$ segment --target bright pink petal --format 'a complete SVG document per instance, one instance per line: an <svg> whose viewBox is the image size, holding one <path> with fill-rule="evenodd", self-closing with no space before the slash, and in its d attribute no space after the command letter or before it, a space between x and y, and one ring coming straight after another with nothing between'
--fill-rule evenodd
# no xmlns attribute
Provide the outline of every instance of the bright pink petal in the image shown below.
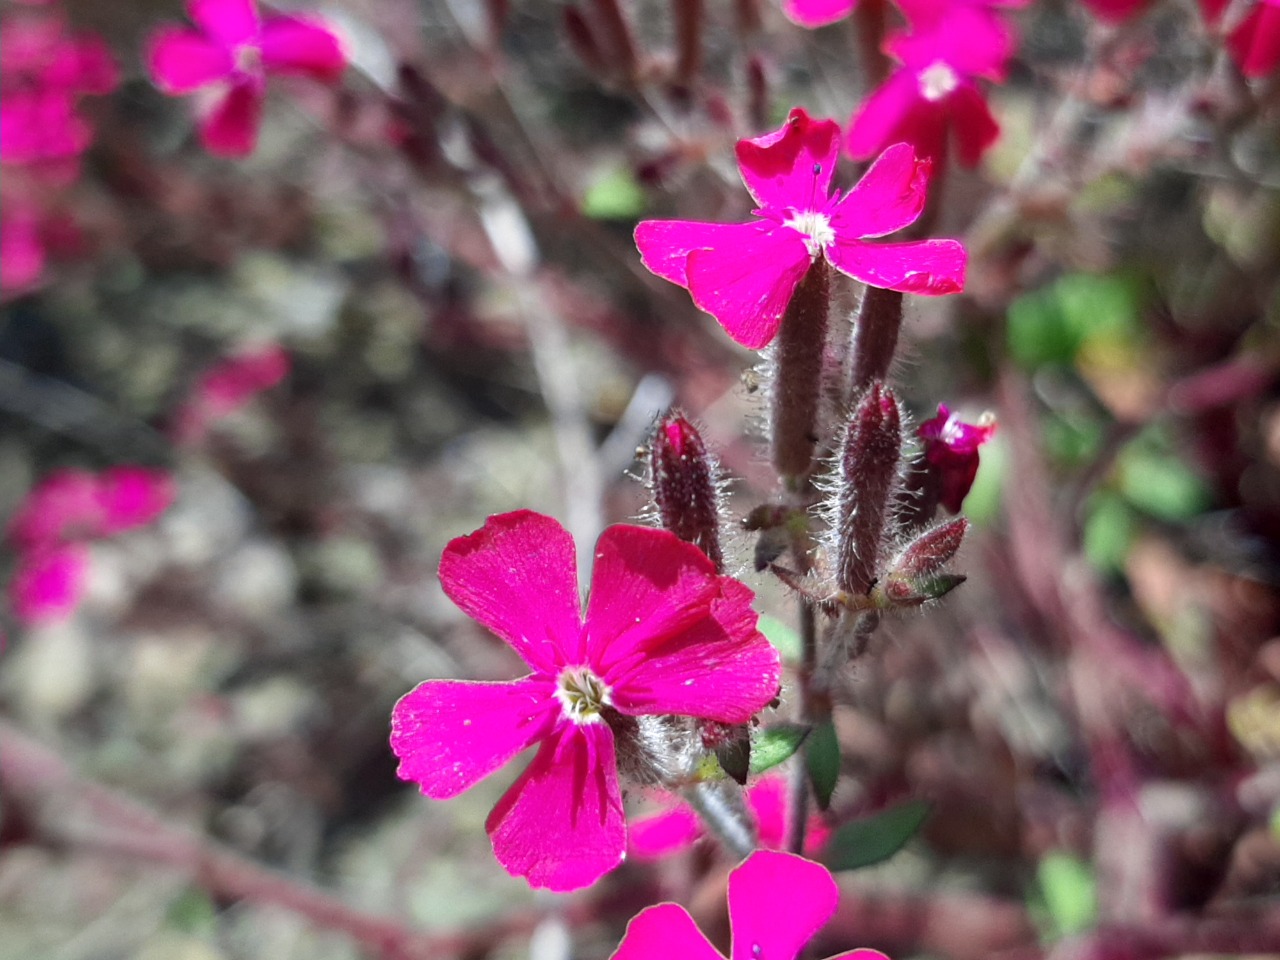
<svg viewBox="0 0 1280 960"><path fill-rule="evenodd" d="M910 145L898 142L884 151L862 178L836 206L831 214L831 225L837 235L851 238L880 237L904 228L914 222L924 208L931 163L917 159Z"/></svg>
<svg viewBox="0 0 1280 960"><path fill-rule="evenodd" d="M646 656L678 634L709 616L712 602L721 592L714 565L701 550L664 530L621 524L608 527L597 541L586 620L587 649L570 656L575 660L584 654L595 671L612 684L618 665Z"/></svg>
<svg viewBox="0 0 1280 960"><path fill-rule="evenodd" d="M442 680L424 682L400 699L393 709L390 742L393 753L399 758L398 777L418 784L423 794L436 800L456 796L502 766L521 751L549 734L560 712L552 682L544 678L528 677L512 682L489 683Z"/></svg>
<svg viewBox="0 0 1280 960"><path fill-rule="evenodd" d="M58 621L70 615L81 600L88 572L88 551L80 544L69 544L36 550L23 556L10 584L10 597L15 615L25 623L34 624Z"/></svg>
<svg viewBox="0 0 1280 960"><path fill-rule="evenodd" d="M626 715L672 714L699 717L730 723L745 723L776 696L782 678L779 653L757 629L757 616L751 605L754 595L748 587L724 576L721 580L722 596L712 604L711 616L661 643L646 637L646 642L633 644L631 657L617 664L609 676L615 709Z"/></svg>
<svg viewBox="0 0 1280 960"><path fill-rule="evenodd" d="M826 252L834 266L842 272L871 286L923 295L944 295L963 291L967 255L960 241L944 239L899 243L874 244L857 242L845 242L838 239Z"/></svg>
<svg viewBox="0 0 1280 960"><path fill-rule="evenodd" d="M914 31L894 33L885 43L886 51L912 69L917 71L939 61L947 64L962 76L983 76L996 81L1003 80L1007 72L1007 63L1017 47L1017 33L1002 15L975 4L930 5L931 14L921 18Z"/></svg>
<svg viewBox="0 0 1280 960"><path fill-rule="evenodd" d="M118 68L107 44L98 36L86 35L70 41L71 62L73 66L74 84L78 92L101 95L109 93L118 86L120 77Z"/></svg>
<svg viewBox="0 0 1280 960"><path fill-rule="evenodd" d="M193 21L197 24L211 37L229 48L233 48L254 40L259 32L259 18L254 0L187 0L188 11Z"/></svg>
<svg viewBox="0 0 1280 960"><path fill-rule="evenodd" d="M643 264L653 273L682 287L688 287L687 258L694 249L713 249L738 246L744 236L750 236L768 229L772 225L758 221L735 224L720 224L691 221L653 220L640 222L635 229L634 237Z"/></svg>
<svg viewBox="0 0 1280 960"><path fill-rule="evenodd" d="M175 487L172 476L165 471L126 466L109 469L99 478L99 495L103 511L102 534L109 535L149 523L165 511L174 499Z"/></svg>
<svg viewBox="0 0 1280 960"><path fill-rule="evenodd" d="M945 129L934 115L937 111L920 96L916 73L908 68L897 71L869 96L852 118L845 145L848 153L856 159L867 159L878 154L894 143L905 142L914 147L916 156L922 159L935 159L941 155L941 146L945 144Z"/></svg>
<svg viewBox="0 0 1280 960"><path fill-rule="evenodd" d="M814 120L801 108L793 108L787 120L779 130L761 137L738 141L736 152L741 176L749 191L760 207L782 212L788 210L818 210L825 206L839 153L840 126L833 120Z"/></svg>
<svg viewBox="0 0 1280 960"><path fill-rule="evenodd" d="M43 272L46 259L38 217L26 210L13 211L7 206L0 217L0 291L19 291L35 283Z"/></svg>
<svg viewBox="0 0 1280 960"><path fill-rule="evenodd" d="M975 167L980 161L982 156L998 139L1000 128L980 90L971 82L962 82L947 100L947 107L951 115L951 127L954 132L959 160L964 167Z"/></svg>
<svg viewBox="0 0 1280 960"><path fill-rule="evenodd" d="M1231 33L1226 40L1226 46L1245 76L1257 78L1269 75L1280 63L1280 4L1261 0L1256 7Z"/></svg>
<svg viewBox="0 0 1280 960"><path fill-rule="evenodd" d="M731 960L795 960L801 950L836 910L839 889L830 873L822 866L794 855L769 851L756 851L729 876L728 895L732 941Z"/></svg>
<svg viewBox="0 0 1280 960"><path fill-rule="evenodd" d="M746 790L745 794L748 805L756 816L758 837L760 846L769 849L779 850L784 847L787 835L788 797L788 784L785 777L778 775L768 775ZM809 821L806 829L805 854L812 856L820 852L832 832L820 816L812 816Z"/></svg>
<svg viewBox="0 0 1280 960"><path fill-rule="evenodd" d="M490 517L478 532L451 540L441 556L439 575L443 589L459 608L511 645L530 667L542 674L553 675L567 662L562 651L577 648L581 631L580 605L574 544L568 532L551 517L524 510Z"/></svg>
<svg viewBox="0 0 1280 960"><path fill-rule="evenodd" d="M832 957L827 960L891 960L888 956L881 952L870 948L861 948L840 953Z"/></svg>
<svg viewBox="0 0 1280 960"><path fill-rule="evenodd" d="M66 537L96 536L100 534L103 520L103 507L99 492L98 477L87 471L71 469L53 471L31 490L21 504L9 524L8 536L17 544L30 548L50 544Z"/></svg>
<svg viewBox="0 0 1280 960"><path fill-rule="evenodd" d="M673 903L662 903L642 911L630 921L622 941L610 960L666 960L671 957L680 960L724 960L699 930L690 915L681 907Z"/></svg>
<svg viewBox="0 0 1280 960"><path fill-rule="evenodd" d="M801 26L812 29L832 23L847 16L856 5L857 0L783 0L783 12L791 21Z"/></svg>
<svg viewBox="0 0 1280 960"><path fill-rule="evenodd" d="M678 804L671 809L632 821L628 828L628 854L636 860L649 861L661 859L675 852L689 847L703 835L704 831L698 816L687 805Z"/></svg>
<svg viewBox="0 0 1280 960"><path fill-rule="evenodd" d="M802 235L789 227L741 231L739 245L692 251L688 258L688 286L695 305L714 317L734 340L750 349L759 349L769 343L776 334L793 293L811 264L811 257Z"/></svg>
<svg viewBox="0 0 1280 960"><path fill-rule="evenodd" d="M580 725L566 723L544 742L531 764L494 808L486 823L497 861L512 875L526 878L531 886L564 892L588 886L619 864L624 857L626 825L617 774L613 735L606 723L599 722Z"/></svg>
<svg viewBox="0 0 1280 960"><path fill-rule="evenodd" d="M341 41L333 29L320 21L291 16L278 16L264 20L261 33L261 52L263 65L268 72L306 75L322 81L332 81L338 79L346 68L347 58Z"/></svg>
<svg viewBox="0 0 1280 960"><path fill-rule="evenodd" d="M234 65L231 53L224 47L211 42L202 33L181 27L165 26L152 33L147 44L146 61L149 73L157 87L167 94L176 95L189 93L201 87L227 77L232 73Z"/></svg>
<svg viewBox="0 0 1280 960"><path fill-rule="evenodd" d="M256 84L238 82L231 85L224 95L218 98L200 121L201 140L210 152L220 156L237 157L248 155L255 148L261 117L263 94Z"/></svg>

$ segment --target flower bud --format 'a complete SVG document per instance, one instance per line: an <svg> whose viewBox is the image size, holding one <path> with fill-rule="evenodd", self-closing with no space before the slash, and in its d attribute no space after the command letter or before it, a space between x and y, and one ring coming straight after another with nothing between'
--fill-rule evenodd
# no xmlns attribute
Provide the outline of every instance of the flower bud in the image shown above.
<svg viewBox="0 0 1280 960"><path fill-rule="evenodd" d="M794 292L783 317L774 348L774 378L771 395L770 427L773 466L789 484L797 484L810 473L817 436L817 424L821 387L823 360L831 296L830 269L820 257L811 266Z"/></svg>
<svg viewBox="0 0 1280 960"><path fill-rule="evenodd" d="M939 404L937 416L921 424L918 431L924 445L925 466L928 474L925 485L929 503L927 516L931 516L936 503L940 502L952 514L958 513L974 481L979 464L979 447L995 433L996 425L993 417L986 415L976 424L969 424L962 421L943 404Z"/></svg>
<svg viewBox="0 0 1280 960"><path fill-rule="evenodd" d="M718 468L694 425L679 411L671 410L658 421L650 447L650 466L653 494L661 526L680 538L696 545L710 558L718 572L723 572L723 560L719 536L719 498L717 488Z"/></svg>
<svg viewBox="0 0 1280 960"><path fill-rule="evenodd" d="M872 382L887 377L895 353L903 316L903 296L901 292L868 286L865 291L856 317L852 349L851 394L856 396Z"/></svg>
<svg viewBox="0 0 1280 960"><path fill-rule="evenodd" d="M949 561L958 550L969 527L969 521L964 518L957 518L926 530L906 545L889 566L889 577L915 578L934 573Z"/></svg>
<svg viewBox="0 0 1280 960"><path fill-rule="evenodd" d="M885 526L899 474L902 440L899 408L892 389L876 380L863 395L849 420L840 455L837 501L837 575L840 588L852 594L867 594L876 580L877 563Z"/></svg>

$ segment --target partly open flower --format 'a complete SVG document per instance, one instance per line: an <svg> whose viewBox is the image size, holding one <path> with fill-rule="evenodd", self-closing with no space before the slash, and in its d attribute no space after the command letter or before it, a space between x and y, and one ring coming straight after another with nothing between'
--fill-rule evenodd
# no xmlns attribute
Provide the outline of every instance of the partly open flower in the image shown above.
<svg viewBox="0 0 1280 960"><path fill-rule="evenodd" d="M769 851L756 851L730 874L727 894L732 937L730 960L793 960L836 910L840 891L827 868L794 855ZM664 903L646 909L632 919L622 941L610 960L652 960L659 957L679 957L683 960L724 960L719 952L698 929L687 911L674 903ZM864 949L843 952L830 960L888 960L876 950Z"/></svg>
<svg viewBox="0 0 1280 960"><path fill-rule="evenodd" d="M966 253L958 240L933 240L893 243L869 243L866 239L882 237L914 223L923 209L929 169L905 143L890 147L846 195L829 191L838 156L839 127L831 120L812 120L802 108L795 108L779 131L737 143L737 155L742 178L757 205L754 222L723 224L677 221L643 221L636 228L635 239L645 266L656 274L689 290L696 305L716 318L735 341L756 350L774 339L793 293L814 262L822 257L842 273L869 285L918 294L937 295L958 292L963 286Z"/></svg>
<svg viewBox="0 0 1280 960"><path fill-rule="evenodd" d="M477 533L450 542L439 565L442 586L457 605L512 646L530 668L529 675L511 682L426 681L401 699L392 713L391 747L400 760L399 777L418 783L424 795L440 800L458 795L534 743L540 746L531 763L492 811L486 824L497 859L513 875L526 877L532 885L564 892L588 885L622 861L627 837L617 767L617 735L627 736L636 716L677 715L744 724L776 695L780 673L779 656L756 627L751 591L733 578L717 575L710 560L697 548L664 531L625 525L609 527L598 540L586 614L581 613L572 538L555 520L528 510L491 517Z"/></svg>
<svg viewBox="0 0 1280 960"><path fill-rule="evenodd" d="M939 404L937 415L921 424L917 431L924 443L924 454L927 467L939 483L939 501L950 513L957 514L975 479L979 463L979 447L995 433L996 425L993 419L984 416L977 424L965 423L944 404Z"/></svg>
<svg viewBox="0 0 1280 960"><path fill-rule="evenodd" d="M203 142L211 152L228 156L241 156L251 153L256 143L267 76L273 74L305 75L324 81L335 81L345 69L347 59L336 32L321 20L293 15L271 15L260 18L253 0L188 0L187 9L198 29L173 26L160 27L150 38L147 63L154 82L166 93L180 95L200 91L203 95L200 129Z"/></svg>

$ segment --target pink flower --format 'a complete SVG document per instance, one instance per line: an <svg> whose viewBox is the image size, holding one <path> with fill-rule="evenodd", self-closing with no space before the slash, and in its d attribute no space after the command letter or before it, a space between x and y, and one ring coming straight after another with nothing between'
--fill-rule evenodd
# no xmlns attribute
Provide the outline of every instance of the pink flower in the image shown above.
<svg viewBox="0 0 1280 960"><path fill-rule="evenodd" d="M36 283L43 272L46 259L39 211L32 206L3 198L4 206L0 208L0 292L22 291Z"/></svg>
<svg viewBox="0 0 1280 960"><path fill-rule="evenodd" d="M1226 38L1226 47L1244 75L1253 78L1265 77L1275 70L1280 63L1280 0L1259 0L1252 10Z"/></svg>
<svg viewBox="0 0 1280 960"><path fill-rule="evenodd" d="M321 20L290 15L271 15L260 19L253 0L187 0L187 10L199 29L170 26L161 27L151 36L146 60L155 84L166 93L180 95L201 91L208 94L201 107L200 133L205 146L215 154L240 157L252 152L256 142L268 74L305 75L324 81L335 81L345 68L347 58L336 32Z"/></svg>
<svg viewBox="0 0 1280 960"><path fill-rule="evenodd" d="M730 874L728 885L729 918L732 935L730 960L794 960L836 909L840 892L832 876L823 866L793 855L769 851L756 851ZM673 903L664 903L646 909L632 919L622 941L610 960L654 960L661 957L679 957L683 960L722 960L721 955L697 928L687 910ZM830 960L888 960L878 951L865 949L843 952Z"/></svg>
<svg viewBox="0 0 1280 960"><path fill-rule="evenodd" d="M926 463L940 481L940 503L953 514L960 512L963 501L972 486L979 464L979 447L996 432L995 421L984 418L977 424L964 423L943 404L939 404L937 416L919 425L918 434L924 442L924 452Z"/></svg>
<svg viewBox="0 0 1280 960"><path fill-rule="evenodd" d="M868 97L852 118L846 141L847 151L857 159L867 159L894 142L908 142L922 158L937 163L945 162L949 138L955 139L961 165L975 166L999 135L999 127L973 77L1003 78L1011 42L1008 32L994 29L988 12L976 6L959 5L921 32L893 37L886 44L886 50L904 63Z"/></svg>
<svg viewBox="0 0 1280 960"><path fill-rule="evenodd" d="M83 593L88 572L88 552L82 544L55 544L22 553L9 588L13 612L24 623L35 624L56 621L68 617L78 604Z"/></svg>
<svg viewBox="0 0 1280 960"><path fill-rule="evenodd" d="M665 531L622 525L610 527L598 539L586 617L581 615L572 538L555 520L527 510L491 517L478 532L450 542L439 565L442 587L459 607L511 645L531 669L529 675L511 682L426 681L400 700L393 711L391 739L400 778L418 783L425 796L441 800L461 793L531 745L540 745L536 756L491 813L486 824L497 859L513 875L526 877L532 885L563 892L588 885L621 862L625 849L625 822L617 770L615 738L634 726L633 716L680 715L744 724L776 694L781 671L778 655L756 628L752 591L734 579L718 575L702 551Z"/></svg>
<svg viewBox="0 0 1280 960"><path fill-rule="evenodd" d="M857 4L857 0L783 0L782 8L785 15L796 24L811 29L833 23L849 15Z"/></svg>
<svg viewBox="0 0 1280 960"><path fill-rule="evenodd" d="M109 536L150 523L166 510L173 500L175 492L172 476L163 471L131 466L119 466L104 471L99 478L98 495L102 511L101 535Z"/></svg>
<svg viewBox="0 0 1280 960"><path fill-rule="evenodd" d="M716 318L734 340L747 347L760 349L775 337L792 294L814 261L822 257L844 274L872 286L928 295L955 293L963 287L966 252L957 240L937 240L876 244L864 240L884 236L912 224L923 209L929 164L918 160L906 144L891 146L846 195L828 192L838 156L839 127L831 120L812 120L802 108L795 108L779 131L737 143L737 155L742 179L758 205L755 222L724 224L677 221L643 221L636 228L635 239L645 266L657 275L688 289L696 305Z"/></svg>
<svg viewBox="0 0 1280 960"><path fill-rule="evenodd" d="M179 442L192 442L202 437L210 424L244 407L257 394L279 383L290 372L291 360L287 351L278 344L271 343L249 348L220 361L199 378L190 397L177 413L175 420L175 431Z"/></svg>
<svg viewBox="0 0 1280 960"><path fill-rule="evenodd" d="M668 810L635 820L629 826L628 853L637 860L657 860L692 845L705 834L702 822L688 805L678 804ZM786 803L787 783L783 776L769 774L745 791L745 799L756 819L757 835L760 846L767 849L782 849L786 841ZM805 853L815 854L823 848L831 832L820 816L810 817L806 833Z"/></svg>
<svg viewBox="0 0 1280 960"><path fill-rule="evenodd" d="M943 38L963 60L967 72L998 81L1004 81L1007 62L1017 49L1018 34L1002 10L1027 6L1030 0L895 0L912 28L910 32L899 32L889 37L885 45L886 52L903 62L914 62L933 55L934 34L945 33L949 37Z"/></svg>

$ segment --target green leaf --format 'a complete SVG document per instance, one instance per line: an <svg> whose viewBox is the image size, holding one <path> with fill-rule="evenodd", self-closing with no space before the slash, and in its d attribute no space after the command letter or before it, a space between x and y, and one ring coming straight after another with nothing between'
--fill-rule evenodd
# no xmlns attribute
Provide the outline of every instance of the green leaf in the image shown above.
<svg viewBox="0 0 1280 960"><path fill-rule="evenodd" d="M166 914L167 925L185 933L198 934L212 933L217 927L217 910L211 899L203 890L193 887L186 887L169 904Z"/></svg>
<svg viewBox="0 0 1280 960"><path fill-rule="evenodd" d="M798 662L802 653L802 645L798 633L783 621L768 615L760 615L758 623L758 627L761 632L778 651L783 660L790 663Z"/></svg>
<svg viewBox="0 0 1280 960"><path fill-rule="evenodd" d="M1101 275L1078 273L1061 277L1053 286L1054 295L1066 325L1078 342L1097 339L1118 342L1130 340L1138 335L1142 301L1142 288L1135 277L1123 274L1107 274Z"/></svg>
<svg viewBox="0 0 1280 960"><path fill-rule="evenodd" d="M825 846L822 859L829 868L836 871L859 869L884 861L901 849L918 831L930 812L929 804L922 800L912 799L887 808L872 815L849 822L835 832Z"/></svg>
<svg viewBox="0 0 1280 960"><path fill-rule="evenodd" d="M1007 457L1006 447L999 433L983 446L980 453L979 467L974 483L964 501L964 513L975 525L988 526L994 523L999 516L1003 505L1003 488Z"/></svg>
<svg viewBox="0 0 1280 960"><path fill-rule="evenodd" d="M1006 334L1010 353L1018 364L1027 369L1034 369L1045 364L1070 362L1078 345L1076 335L1068 326L1051 288L1032 292L1016 299L1009 307Z"/></svg>
<svg viewBox="0 0 1280 960"><path fill-rule="evenodd" d="M833 722L828 720L815 726L805 743L805 755L809 779L819 808L824 811L829 808L832 795L839 777L841 762L840 750Z"/></svg>
<svg viewBox="0 0 1280 960"><path fill-rule="evenodd" d="M618 167L596 180L587 190L582 201L581 208L584 215L594 219L612 219L621 220L638 219L645 209L645 193L628 167Z"/></svg>
<svg viewBox="0 0 1280 960"><path fill-rule="evenodd" d="M1210 504L1210 494L1205 485L1195 473L1173 455L1139 447L1132 447L1126 450L1119 463L1119 481L1121 491L1129 502L1141 510L1158 518L1169 521L1182 521L1199 514Z"/></svg>
<svg viewBox="0 0 1280 960"><path fill-rule="evenodd" d="M756 774L762 773L780 764L792 756L810 733L810 727L801 724L786 722L782 722L762 729L756 734L751 743L749 768L751 773Z"/></svg>
<svg viewBox="0 0 1280 960"><path fill-rule="evenodd" d="M1054 852L1045 856L1038 865L1037 881L1055 936L1062 937L1086 931L1094 925L1097 911L1095 876L1090 865L1066 853Z"/></svg>
<svg viewBox="0 0 1280 960"><path fill-rule="evenodd" d="M1088 560L1098 570L1108 573L1117 572L1123 568L1138 527L1138 521L1132 510L1121 497L1113 493L1104 491L1096 494L1089 499L1083 533L1083 549Z"/></svg>

